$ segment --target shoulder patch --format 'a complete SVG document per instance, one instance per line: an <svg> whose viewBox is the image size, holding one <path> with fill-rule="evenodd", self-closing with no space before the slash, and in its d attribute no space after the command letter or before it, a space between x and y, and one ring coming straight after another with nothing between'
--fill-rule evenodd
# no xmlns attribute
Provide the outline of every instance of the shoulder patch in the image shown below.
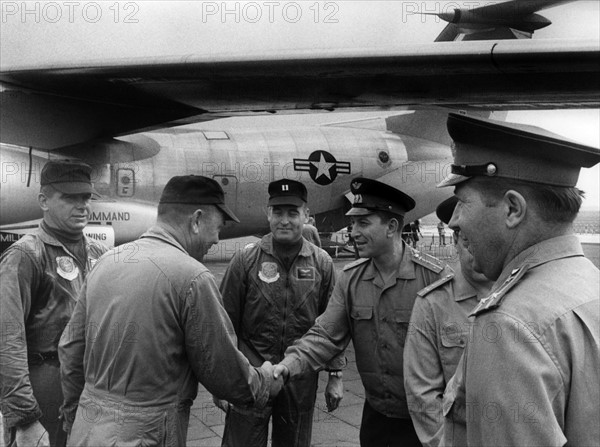
<svg viewBox="0 0 600 447"><path fill-rule="evenodd" d="M435 272L436 273L440 273L444 268L444 263L440 260L428 254L419 252L419 251L411 249L411 257L414 262Z"/></svg>
<svg viewBox="0 0 600 447"><path fill-rule="evenodd" d="M501 286L493 293L480 301L470 314L469 316L476 316L487 311L497 308L500 306L505 296L512 287L517 284L529 269L529 265L525 265L513 270L509 276Z"/></svg>
<svg viewBox="0 0 600 447"><path fill-rule="evenodd" d="M427 294L445 284L452 280L454 277L454 273L449 273L438 280L432 283L428 286L422 289L418 292L417 291L417 295L421 297L425 297Z"/></svg>
<svg viewBox="0 0 600 447"><path fill-rule="evenodd" d="M343 267L343 271L349 270L353 268L363 264L368 261L369 261L369 258L361 258L359 259L354 261L348 264L347 264Z"/></svg>

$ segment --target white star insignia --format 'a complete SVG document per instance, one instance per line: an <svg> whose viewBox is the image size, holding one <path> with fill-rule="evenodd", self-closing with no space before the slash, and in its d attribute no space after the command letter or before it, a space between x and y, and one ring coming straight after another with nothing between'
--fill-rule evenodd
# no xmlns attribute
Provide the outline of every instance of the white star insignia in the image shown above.
<svg viewBox="0 0 600 447"><path fill-rule="evenodd" d="M330 163L326 162L322 153L321 152L319 162L312 162L311 160L311 164L317 167L318 171L315 177L315 179L320 177L320 176L324 175L329 179L331 179L330 170L331 167L335 165L335 163Z"/></svg>

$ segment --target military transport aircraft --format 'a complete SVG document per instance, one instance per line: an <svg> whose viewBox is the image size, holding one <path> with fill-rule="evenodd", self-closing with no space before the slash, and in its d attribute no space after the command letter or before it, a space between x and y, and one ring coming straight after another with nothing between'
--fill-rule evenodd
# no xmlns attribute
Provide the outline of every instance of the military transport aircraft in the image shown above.
<svg viewBox="0 0 600 447"><path fill-rule="evenodd" d="M10 242L33 225L41 215L36 201L41 168L47 158L78 158L94 165L96 187L104 198L94 202L95 237L119 244L137 237L154 219L158 197L166 181L173 175L191 173L210 176L220 181L227 194L225 199L244 224L225 228L223 238L259 233L267 229L264 210L266 183L285 176L306 182L320 228L344 227L349 180L357 176L374 177L398 187L415 197L419 206L407 219L428 214L447 192L433 188L449 167L450 151L444 124L447 110L426 109L388 118L385 131L365 128L365 122L303 129L208 131L195 123L237 115L375 109L395 110L417 105L450 107L470 113L526 108L596 107L600 106L599 39L523 39L550 23L536 11L560 5L565 9L591 2L512 0L456 9L457 2L435 2L448 6L433 13L450 23L432 44L406 43L395 48L273 49L273 39L255 38L254 43L263 49L253 52L244 47L247 29L261 20L276 27L279 12L285 25L297 25L302 14L311 14L311 25L344 18L344 8L356 8L360 2L283 2L114 3L2 2L1 125L0 131L2 166L0 225L4 242ZM389 2L389 9L401 8L400 30L411 19L433 11L415 11L413 2ZM55 54L48 49L60 24L68 32L66 44ZM190 11L195 12L198 27L182 41ZM170 42L163 28L175 22L184 30L168 28L179 37ZM227 53L215 51L221 40L235 37ZM122 57L109 57L102 51L110 46ZM162 23L149 18L162 7ZM188 9L187 14L173 16L182 5ZM42 39L33 37L40 27L46 33ZM373 3L364 3L365 21ZM137 32L150 41L145 47ZM122 48L114 49L113 38L118 40ZM126 34L118 26L129 24ZM109 14L109 25L100 23ZM169 42L155 40L156 34ZM135 41L140 48L127 47ZM232 36L229 25L238 30ZM25 48L36 54L33 60Z"/></svg>

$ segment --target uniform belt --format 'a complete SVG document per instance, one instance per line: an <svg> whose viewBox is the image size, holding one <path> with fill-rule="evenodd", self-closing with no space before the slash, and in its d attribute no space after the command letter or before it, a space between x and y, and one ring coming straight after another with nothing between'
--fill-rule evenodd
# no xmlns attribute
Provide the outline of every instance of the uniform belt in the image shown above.
<svg viewBox="0 0 600 447"><path fill-rule="evenodd" d="M52 352L28 352L28 362L34 365L43 363L50 360L58 360L58 354L57 350Z"/></svg>

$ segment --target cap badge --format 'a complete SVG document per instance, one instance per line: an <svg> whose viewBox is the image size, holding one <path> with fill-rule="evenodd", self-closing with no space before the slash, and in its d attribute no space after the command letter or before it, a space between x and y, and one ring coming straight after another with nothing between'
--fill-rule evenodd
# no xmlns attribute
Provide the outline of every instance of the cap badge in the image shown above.
<svg viewBox="0 0 600 447"><path fill-rule="evenodd" d="M281 190L284 191L289 191L289 185L287 184L282 184L281 186Z"/></svg>
<svg viewBox="0 0 600 447"><path fill-rule="evenodd" d="M489 163L486 168L486 172L488 176L494 176L497 172L497 168L495 164L493 163Z"/></svg>
<svg viewBox="0 0 600 447"><path fill-rule="evenodd" d="M361 188L362 184L363 183L357 182L352 182L352 188L356 190L360 188Z"/></svg>
<svg viewBox="0 0 600 447"><path fill-rule="evenodd" d="M259 271L258 275L261 280L266 283L272 283L278 280L280 276L278 271L278 267L276 263L272 262L263 262L261 266L261 270Z"/></svg>
<svg viewBox="0 0 600 447"><path fill-rule="evenodd" d="M354 204L359 204L363 203L363 199L361 194L356 194L354 198Z"/></svg>

